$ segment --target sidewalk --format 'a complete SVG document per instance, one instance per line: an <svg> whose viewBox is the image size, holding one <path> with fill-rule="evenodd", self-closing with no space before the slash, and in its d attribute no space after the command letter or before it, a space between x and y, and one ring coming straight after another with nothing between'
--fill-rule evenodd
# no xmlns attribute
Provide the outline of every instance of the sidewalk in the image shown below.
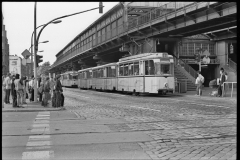
<svg viewBox="0 0 240 160"><path fill-rule="evenodd" d="M57 108L50 107L51 105L51 104L50 102L49 107L45 107L41 106L41 103L39 102L31 102L27 101L27 104L21 105L25 108L14 108L12 107L12 103L10 100L11 104L4 104L4 108L2 108L2 112L32 112L47 111L56 111L65 110L65 107L61 107Z"/></svg>
<svg viewBox="0 0 240 160"><path fill-rule="evenodd" d="M233 93L231 98L231 89L228 90L226 94L226 96L222 97L211 96L209 93L212 93L212 91L217 91L217 89L213 89L208 87L204 87L202 92L202 96L196 96L196 91L188 91L185 93L180 93L176 92L174 93L180 95L184 96L191 97L195 96L193 97L209 98L217 99L221 98L233 100L237 100L237 89L235 88L233 89Z"/></svg>

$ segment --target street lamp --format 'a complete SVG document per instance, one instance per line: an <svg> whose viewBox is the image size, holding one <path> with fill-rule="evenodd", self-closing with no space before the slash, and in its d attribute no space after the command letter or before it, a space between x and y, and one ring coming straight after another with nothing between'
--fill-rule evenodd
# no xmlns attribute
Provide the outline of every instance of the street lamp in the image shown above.
<svg viewBox="0 0 240 160"><path fill-rule="evenodd" d="M55 20L57 20L68 17L79 14L93 10L98 9L99 9L100 14L102 12L102 8L104 7L102 4L102 2L99 2L99 7L94 8L87 10L71 14L59 17L54 19L50 21L44 25L43 26L37 36L36 38L36 14L37 6L37 2L35 2L34 11L34 75L35 79L34 83L36 84L37 83L36 78L37 74L36 69L36 55L38 48L38 42L41 34L43 30L47 25L52 23L54 22L61 23ZM37 102L37 87L35 84L34 93L34 101Z"/></svg>
<svg viewBox="0 0 240 160"><path fill-rule="evenodd" d="M40 42L37 44L44 43L48 43L50 41L42 41L44 42ZM29 52L30 50L33 45L31 45L29 49ZM32 54L32 53L31 52L31 54Z"/></svg>
<svg viewBox="0 0 240 160"><path fill-rule="evenodd" d="M31 37L31 48L30 46L31 50L31 64L34 64L33 63L33 53L32 49L33 43L33 39L34 31L36 30L34 30ZM53 21L52 24L57 24L63 22L60 20L56 20L58 21ZM39 29L38 28L43 26L46 24L44 24L39 26L35 29ZM33 70L32 65L31 66L31 72ZM39 42L42 43L44 42ZM45 41L45 43L46 43L46 42Z"/></svg>

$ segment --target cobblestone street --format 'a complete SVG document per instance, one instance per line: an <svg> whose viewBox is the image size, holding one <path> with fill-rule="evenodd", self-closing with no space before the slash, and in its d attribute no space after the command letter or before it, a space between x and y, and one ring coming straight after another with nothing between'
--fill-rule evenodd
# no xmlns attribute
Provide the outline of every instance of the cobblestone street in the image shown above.
<svg viewBox="0 0 240 160"><path fill-rule="evenodd" d="M64 88L65 104L67 110L73 113L80 119L100 119L111 118L122 119L126 123L108 124L104 124L113 132L142 132L151 137L153 141L147 141L137 143L151 159L184 159L191 159L232 160L236 159L236 101L232 101L216 97L211 98L174 96L169 95L165 96L147 95L135 96L124 94L94 91L90 90L84 90Z"/></svg>

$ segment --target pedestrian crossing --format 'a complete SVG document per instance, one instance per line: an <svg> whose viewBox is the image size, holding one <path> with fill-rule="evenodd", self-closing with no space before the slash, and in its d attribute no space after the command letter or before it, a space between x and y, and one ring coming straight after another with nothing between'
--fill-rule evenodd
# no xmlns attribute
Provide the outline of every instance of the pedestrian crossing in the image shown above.
<svg viewBox="0 0 240 160"><path fill-rule="evenodd" d="M50 114L49 110L48 112L44 111L45 112L39 112L33 123L31 132L36 134L38 135L33 135L29 136L28 143L27 141L26 148L26 152L23 152L22 155L22 160L31 160L44 159L46 160L54 157L54 151L51 150L51 146L52 144L50 134L50 128L49 124Z"/></svg>

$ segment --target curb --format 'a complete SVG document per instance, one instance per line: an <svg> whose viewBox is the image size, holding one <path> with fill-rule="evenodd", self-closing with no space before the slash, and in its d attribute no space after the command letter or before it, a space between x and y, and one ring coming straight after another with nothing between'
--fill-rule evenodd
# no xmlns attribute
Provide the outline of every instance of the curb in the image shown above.
<svg viewBox="0 0 240 160"><path fill-rule="evenodd" d="M66 110L65 106L64 108L57 109L53 109L49 108L50 109L16 109L2 110L2 112L34 112L49 111L62 111Z"/></svg>

